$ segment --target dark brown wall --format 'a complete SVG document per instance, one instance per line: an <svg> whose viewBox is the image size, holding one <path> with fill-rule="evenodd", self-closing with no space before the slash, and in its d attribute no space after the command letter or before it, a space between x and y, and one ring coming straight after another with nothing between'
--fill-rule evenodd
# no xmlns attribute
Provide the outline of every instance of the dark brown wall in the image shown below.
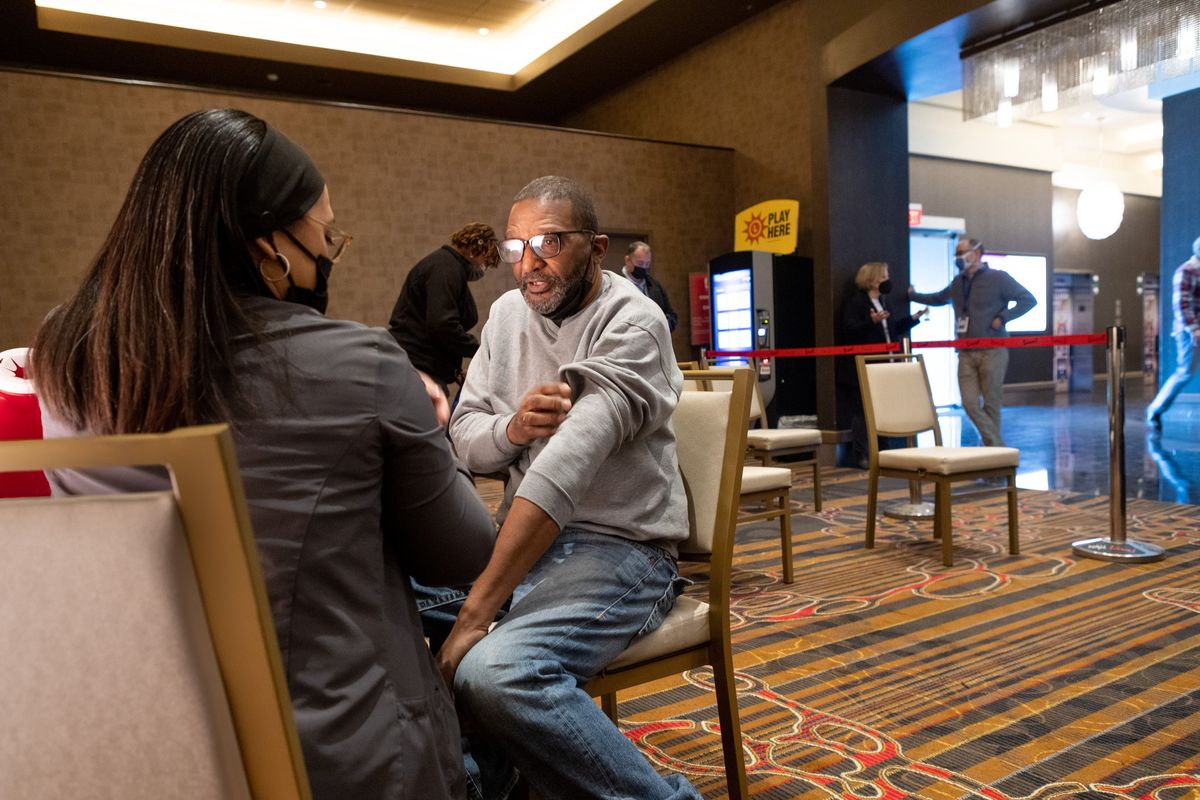
<svg viewBox="0 0 1200 800"><path fill-rule="evenodd" d="M925 215L965 218L967 236L981 240L988 250L1044 254L1049 257L1051 271L1056 268L1052 224L1053 189L1049 173L968 162L915 156L910 159L910 201L922 203ZM1007 377L1008 384L1052 380L1052 356L1049 348L1012 350ZM920 286L920 291L934 291L941 288Z"/></svg>
<svg viewBox="0 0 1200 800"><path fill-rule="evenodd" d="M1053 191L1054 203L1054 262L1056 270L1093 273L1099 277L1099 293L1095 296L1094 329L1099 332L1116 323L1116 302L1120 301L1122 325L1127 329L1126 370L1133 371L1141 370L1142 334L1141 298L1137 293L1137 276L1143 273L1157 275L1159 266L1160 199L1125 194L1125 214L1119 230L1107 239L1097 241L1086 238L1076 223L1075 209L1079 191L1056 187ZM1105 374L1107 366L1103 348L1093 348L1093 366L1096 374Z"/></svg>

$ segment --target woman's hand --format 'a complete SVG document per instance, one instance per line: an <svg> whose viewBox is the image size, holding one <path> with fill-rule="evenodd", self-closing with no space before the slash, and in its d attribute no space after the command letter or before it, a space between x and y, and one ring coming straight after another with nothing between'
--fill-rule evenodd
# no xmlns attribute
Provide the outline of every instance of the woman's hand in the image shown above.
<svg viewBox="0 0 1200 800"><path fill-rule="evenodd" d="M444 428L448 423L450 415L450 407L445 393L437 382L424 372L417 370L418 374L425 386L426 392L433 406L436 418L439 425Z"/></svg>

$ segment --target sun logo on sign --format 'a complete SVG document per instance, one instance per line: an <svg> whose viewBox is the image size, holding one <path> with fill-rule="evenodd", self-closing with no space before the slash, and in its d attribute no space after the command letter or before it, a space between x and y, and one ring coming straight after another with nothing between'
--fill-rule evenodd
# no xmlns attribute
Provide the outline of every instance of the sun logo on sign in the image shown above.
<svg viewBox="0 0 1200 800"><path fill-rule="evenodd" d="M762 216L756 213L752 215L746 224L744 232L745 237L749 243L754 243L763 238L765 231L765 225Z"/></svg>

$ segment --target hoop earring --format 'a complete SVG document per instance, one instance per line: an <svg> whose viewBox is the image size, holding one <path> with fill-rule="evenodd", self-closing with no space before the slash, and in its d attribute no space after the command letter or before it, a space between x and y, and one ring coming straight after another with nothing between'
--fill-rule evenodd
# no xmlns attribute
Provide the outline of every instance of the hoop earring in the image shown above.
<svg viewBox="0 0 1200 800"><path fill-rule="evenodd" d="M287 278L290 273L290 264L287 258L281 253L277 252L273 259L263 258L258 262L258 269L262 278L271 283L275 283L280 282ZM267 275L262 265L269 260L276 260L280 262L284 271L279 277L273 278Z"/></svg>

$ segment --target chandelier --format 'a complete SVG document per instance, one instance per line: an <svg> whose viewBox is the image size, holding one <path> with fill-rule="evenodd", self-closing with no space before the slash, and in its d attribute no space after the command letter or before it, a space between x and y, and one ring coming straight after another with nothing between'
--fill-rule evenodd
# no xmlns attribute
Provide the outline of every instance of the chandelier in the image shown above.
<svg viewBox="0 0 1200 800"><path fill-rule="evenodd" d="M1092 3L1091 10L991 45L985 41L962 54L963 120L970 120L992 115L999 125L1077 103L1093 97L1122 92L1156 82L1187 75L1200 69L1200 0L1124 0L1112 3Z"/></svg>

